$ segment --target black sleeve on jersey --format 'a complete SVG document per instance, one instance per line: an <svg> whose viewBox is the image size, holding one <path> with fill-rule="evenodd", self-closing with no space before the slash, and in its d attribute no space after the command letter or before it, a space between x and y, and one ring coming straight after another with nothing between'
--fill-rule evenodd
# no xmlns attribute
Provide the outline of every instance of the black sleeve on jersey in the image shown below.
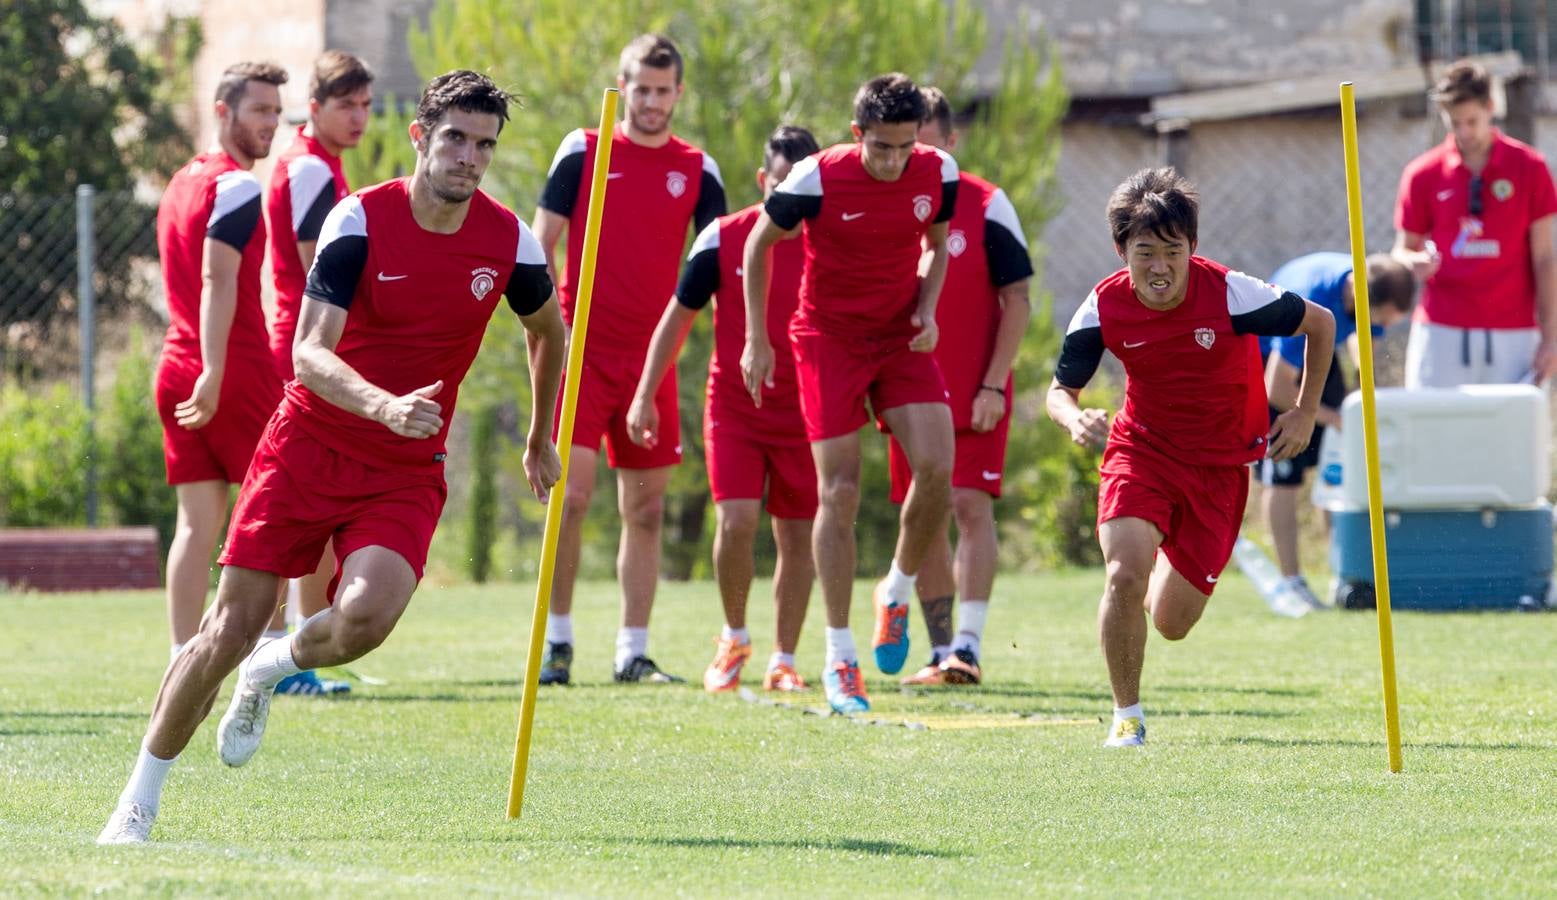
<svg viewBox="0 0 1557 900"><path fill-rule="evenodd" d="M1096 372L1105 349L1100 326L1076 329L1065 336L1054 378L1064 387L1076 390L1084 388Z"/></svg>
<svg viewBox="0 0 1557 900"><path fill-rule="evenodd" d="M571 217L573 212L583 175L585 153L581 151L566 156L557 163L547 180L539 203L540 207L564 217Z"/></svg>
<svg viewBox="0 0 1557 900"><path fill-rule="evenodd" d="M986 221L984 245L992 285L998 288L1032 277L1034 269L1026 248L1017 237L1004 226L992 221Z"/></svg>
<svg viewBox="0 0 1557 900"><path fill-rule="evenodd" d="M257 192L254 197L235 208L212 224L207 228L206 237L229 245L241 253L254 233L261 216L261 197Z"/></svg>
<svg viewBox="0 0 1557 900"><path fill-rule="evenodd" d="M1272 302L1250 312L1231 316L1234 332L1241 335L1288 336L1295 334L1305 315L1306 301L1301 296L1288 291Z"/></svg>
<svg viewBox="0 0 1557 900"><path fill-rule="evenodd" d="M308 276L305 291L307 297L344 309L350 309L368 254L367 237L359 235L343 235L329 242L318 252Z"/></svg>
<svg viewBox="0 0 1557 900"><path fill-rule="evenodd" d="M949 222L955 210L956 202L958 196L959 180L942 181L942 198L940 208L934 220L935 224Z"/></svg>
<svg viewBox="0 0 1557 900"><path fill-rule="evenodd" d="M710 247L695 254L683 268L676 290L676 298L682 306L692 310L704 309L720 286L719 250L715 247Z"/></svg>
<svg viewBox="0 0 1557 900"><path fill-rule="evenodd" d="M803 195L775 192L765 201L764 208L770 218L777 226L786 231L792 230L805 219L815 218L821 211L822 196Z"/></svg>
<svg viewBox="0 0 1557 900"><path fill-rule="evenodd" d="M316 241L321 231L323 222L335 203L334 182L330 181L322 185L320 190L302 220L297 230L296 237L297 241Z"/></svg>
<svg viewBox="0 0 1557 900"><path fill-rule="evenodd" d="M505 295L511 308L520 316L529 316L540 310L552 295L553 285L545 265L518 263L514 267L505 290Z"/></svg>
<svg viewBox="0 0 1557 900"><path fill-rule="evenodd" d="M715 219L727 213L727 201L723 187L718 178L706 169L701 173L699 196L694 211L694 221L696 233L700 233Z"/></svg>

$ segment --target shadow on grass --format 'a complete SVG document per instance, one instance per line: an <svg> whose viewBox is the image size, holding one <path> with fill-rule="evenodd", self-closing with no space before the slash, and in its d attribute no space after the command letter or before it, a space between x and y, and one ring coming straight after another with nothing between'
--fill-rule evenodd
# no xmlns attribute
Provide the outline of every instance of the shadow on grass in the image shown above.
<svg viewBox="0 0 1557 900"><path fill-rule="evenodd" d="M824 840L798 840L750 839L727 837L675 837L632 836L601 838L604 843L633 844L663 847L682 847L698 849L760 849L771 848L793 850L823 850L844 853L862 853L875 856L954 858L966 855L960 852L919 847L890 841L847 838Z"/></svg>
<svg viewBox="0 0 1557 900"><path fill-rule="evenodd" d="M80 736L84 735L97 736L103 733L100 729L80 728L50 728L12 729L0 727L0 737L63 736Z"/></svg>
<svg viewBox="0 0 1557 900"><path fill-rule="evenodd" d="M1157 692L1200 695L1217 694L1258 695L1289 698L1312 698L1321 696L1321 691L1316 688L1291 689L1283 688L1236 687L1212 685L1153 685L1150 689L1153 693Z"/></svg>
<svg viewBox="0 0 1557 900"><path fill-rule="evenodd" d="M1277 748L1319 747L1352 748L1374 750L1384 746L1384 740L1372 741L1337 739L1243 737L1224 739L1216 743L1232 746L1247 745ZM1552 748L1542 745L1514 743L1510 742L1498 743L1429 742L1403 742L1403 750L1422 749L1460 751L1471 750L1500 751L1544 751Z"/></svg>
<svg viewBox="0 0 1557 900"><path fill-rule="evenodd" d="M146 719L149 713L141 712L84 711L0 711L0 719L16 718L21 719L29 718L52 719Z"/></svg>

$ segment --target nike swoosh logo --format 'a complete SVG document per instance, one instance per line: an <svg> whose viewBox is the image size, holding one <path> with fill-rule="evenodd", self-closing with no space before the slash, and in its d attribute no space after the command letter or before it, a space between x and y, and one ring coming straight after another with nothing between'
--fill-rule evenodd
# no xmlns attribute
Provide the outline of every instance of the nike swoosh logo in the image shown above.
<svg viewBox="0 0 1557 900"><path fill-rule="evenodd" d="M1205 580L1209 583L1216 583L1219 577L1211 575L1207 575Z"/></svg>
<svg viewBox="0 0 1557 900"><path fill-rule="evenodd" d="M865 212L858 212L856 213L842 213L842 221L852 221L865 215Z"/></svg>
<svg viewBox="0 0 1557 900"><path fill-rule="evenodd" d="M1452 197L1454 193L1453 189L1446 189L1438 192L1437 197L1438 201L1443 201Z"/></svg>
<svg viewBox="0 0 1557 900"><path fill-rule="evenodd" d="M1000 480L1002 473L983 470L981 472L983 479L990 481Z"/></svg>
<svg viewBox="0 0 1557 900"><path fill-rule="evenodd" d="M624 177L625 173L621 172L612 172L607 174L607 180L615 180Z"/></svg>
<svg viewBox="0 0 1557 900"><path fill-rule="evenodd" d="M735 270L735 275L738 277L744 277L744 271L743 267L738 266Z"/></svg>
<svg viewBox="0 0 1557 900"><path fill-rule="evenodd" d="M1146 345L1147 341L1131 342L1127 341L1123 343L1125 348L1132 349Z"/></svg>
<svg viewBox="0 0 1557 900"><path fill-rule="evenodd" d="M384 282L397 281L410 277L407 275L400 275L390 276L380 271L377 276L378 281Z"/></svg>

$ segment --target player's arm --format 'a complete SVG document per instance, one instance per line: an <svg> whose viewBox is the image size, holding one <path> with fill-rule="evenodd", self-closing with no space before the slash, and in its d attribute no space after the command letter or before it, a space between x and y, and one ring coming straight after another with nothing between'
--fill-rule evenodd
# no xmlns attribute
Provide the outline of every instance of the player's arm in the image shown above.
<svg viewBox="0 0 1557 900"><path fill-rule="evenodd" d="M200 342L202 358L202 370L189 397L174 407L177 424L187 429L198 429L209 423L217 412L227 356L228 342L237 304L237 277L243 256L239 250L218 240L207 238L204 243L202 265L202 287L200 303Z"/></svg>
<svg viewBox="0 0 1557 900"><path fill-rule="evenodd" d="M1419 283L1425 282L1435 274L1441 262L1437 249L1427 237L1431 224L1429 199L1418 185L1421 180L1409 167L1402 175L1398 188L1395 215L1397 234L1391 253L1396 260L1410 268Z"/></svg>
<svg viewBox="0 0 1557 900"><path fill-rule="evenodd" d="M746 333L741 362L744 383L756 406L761 407L761 392L764 387L773 388L774 353L767 327L767 308L770 264L772 247L780 241L792 238L799 232L799 223L787 230L776 223L765 209L749 236L743 248L743 294L746 317Z"/></svg>
<svg viewBox="0 0 1557 900"><path fill-rule="evenodd" d="M1420 284L1435 275L1442 259L1436 249L1423 233L1399 230L1390 254L1398 261L1409 268Z"/></svg>
<svg viewBox="0 0 1557 900"><path fill-rule="evenodd" d="M1302 371L1285 356L1286 342L1279 338L1273 345L1264 375L1268 404L1280 412L1284 412L1298 406ZM1321 404L1316 414L1316 422L1331 428L1341 429L1340 411Z"/></svg>
<svg viewBox="0 0 1557 900"><path fill-rule="evenodd" d="M542 246L531 231L517 222L518 230L515 264L504 291L509 306L518 315L525 330L532 392L532 413L523 460L527 481L538 500L546 503L550 491L560 478L562 465L552 437L557 400L567 353L568 334L555 294Z"/></svg>
<svg viewBox="0 0 1557 900"><path fill-rule="evenodd" d="M1557 215L1547 215L1532 222L1529 231L1529 244L1536 291L1537 312L1541 338L1532 366L1536 383L1540 383L1557 373L1557 252L1553 248L1554 225Z"/></svg>
<svg viewBox="0 0 1557 900"><path fill-rule="evenodd" d="M910 349L919 352L933 352L938 341L938 329L935 316L950 257L947 245L948 225L946 221L938 221L928 227L925 239L929 262L920 281L915 311L911 318L911 324L918 330L909 343Z"/></svg>
<svg viewBox="0 0 1557 900"><path fill-rule="evenodd" d="M667 372L674 363L686 337L695 322L698 310L686 308L673 297L667 304L654 332L627 414L628 438L636 445L652 450L656 445L660 423L655 398Z"/></svg>
<svg viewBox="0 0 1557 900"><path fill-rule="evenodd" d="M543 250L546 263L547 272L553 283L557 283L557 272L555 264L555 250L570 222L569 218L544 208L538 208L535 215L532 232Z"/></svg>
<svg viewBox="0 0 1557 900"><path fill-rule="evenodd" d="M1077 310L1068 326L1053 380L1046 396L1046 410L1051 420L1066 430L1077 445L1101 450L1108 437L1108 413L1102 409L1081 407L1079 394L1096 372L1105 348L1101 332L1095 291Z"/></svg>
<svg viewBox="0 0 1557 900"><path fill-rule="evenodd" d="M986 208L984 248L991 281L996 287L1001 314L991 355L972 406L971 426L975 431L987 432L993 429L1005 415L1010 399L1006 394L1006 387L1016 357L1030 320L1031 310L1029 298L1030 282L1034 272L1028 252L1025 236L1013 206L1003 190L997 189Z"/></svg>
<svg viewBox="0 0 1557 900"><path fill-rule="evenodd" d="M1301 452L1310 443L1323 389L1333 358L1335 322L1329 310L1297 295L1239 272L1229 272L1227 279L1227 303L1234 332L1243 335L1264 335L1283 338L1301 336L1305 339L1302 379L1296 404L1278 416L1269 433L1268 455L1275 461L1289 459Z"/></svg>
<svg viewBox="0 0 1557 900"><path fill-rule="evenodd" d="M296 246L303 273L311 269L323 223L336 202L334 175L326 164L312 155L304 155L293 159L287 167L287 205L291 213Z"/></svg>

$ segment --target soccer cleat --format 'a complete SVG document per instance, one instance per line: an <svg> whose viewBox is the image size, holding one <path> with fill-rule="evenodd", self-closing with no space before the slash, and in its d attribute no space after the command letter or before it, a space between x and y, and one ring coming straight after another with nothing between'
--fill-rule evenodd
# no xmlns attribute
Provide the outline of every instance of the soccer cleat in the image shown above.
<svg viewBox="0 0 1557 900"><path fill-rule="evenodd" d="M217 735L217 746L220 758L226 764L233 767L243 766L258 750L265 730L273 689L253 685L247 679L247 665L240 666L236 685L228 708L219 723Z"/></svg>
<svg viewBox="0 0 1557 900"><path fill-rule="evenodd" d="M763 686L765 691L780 692L799 692L807 690L807 685L793 667L781 663L770 668L765 674Z"/></svg>
<svg viewBox="0 0 1557 900"><path fill-rule="evenodd" d="M875 613L875 629L873 641L873 649L876 666L883 674L895 674L903 668L908 654L910 642L908 631L908 603L891 604L887 596L884 580L877 584L873 594Z"/></svg>
<svg viewBox="0 0 1557 900"><path fill-rule="evenodd" d="M565 685L569 683L573 651L571 643L561 642L547 642L541 664L538 681L542 685L558 684Z"/></svg>
<svg viewBox="0 0 1557 900"><path fill-rule="evenodd" d="M275 688L275 694L302 696L325 696L350 693L351 685L346 681L320 679L314 670L305 670L283 678Z"/></svg>
<svg viewBox="0 0 1557 900"><path fill-rule="evenodd" d="M831 708L839 714L847 715L869 711L870 706L862 675L857 661L838 661L824 670L823 677L824 692Z"/></svg>
<svg viewBox="0 0 1557 900"><path fill-rule="evenodd" d="M719 637L715 641L717 648L715 658L704 672L703 683L706 691L713 693L737 690L739 686L739 678L743 667L753 653L750 641L739 642L732 638Z"/></svg>
<svg viewBox="0 0 1557 900"><path fill-rule="evenodd" d="M663 672L648 656L640 655L630 660L623 668L614 672L614 680L621 683L649 683L660 684L683 683L686 679Z"/></svg>
<svg viewBox="0 0 1557 900"><path fill-rule="evenodd" d="M938 654L933 654L930 662L925 666L913 674L905 677L900 681L900 685L907 686L937 686L947 683L941 668L943 658Z"/></svg>
<svg viewBox="0 0 1557 900"><path fill-rule="evenodd" d="M1288 580L1288 589L1297 597L1314 609L1325 609L1325 605L1315 593L1302 576L1297 576Z"/></svg>
<svg viewBox="0 0 1557 900"><path fill-rule="evenodd" d="M1114 720L1109 737L1104 741L1104 746L1109 748L1140 746L1144 745L1146 737L1146 729L1143 719L1138 716Z"/></svg>
<svg viewBox="0 0 1557 900"><path fill-rule="evenodd" d="M970 648L965 647L956 650L940 663L939 667L946 684L961 685L975 685L981 682L981 670L976 653Z"/></svg>
<svg viewBox="0 0 1557 900"><path fill-rule="evenodd" d="M150 809L136 802L121 802L116 808L96 840L97 845L126 845L146 843L157 813L155 809Z"/></svg>

